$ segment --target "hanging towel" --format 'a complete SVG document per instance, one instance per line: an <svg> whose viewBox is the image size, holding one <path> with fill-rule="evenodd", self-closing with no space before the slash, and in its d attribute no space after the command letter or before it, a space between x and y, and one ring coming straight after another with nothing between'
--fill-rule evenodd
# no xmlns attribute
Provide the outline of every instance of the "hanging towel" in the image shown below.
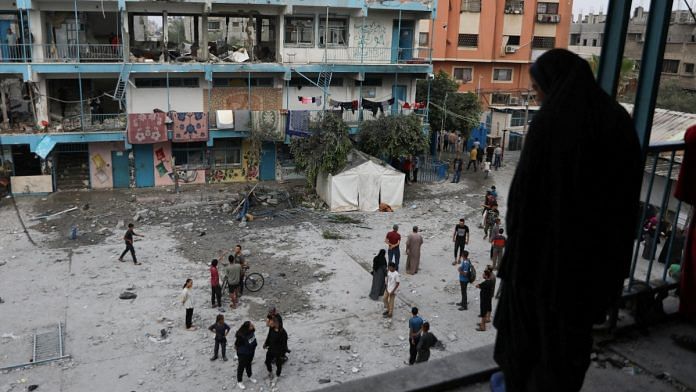
<svg viewBox="0 0 696 392"><path fill-rule="evenodd" d="M208 122L207 113L201 112L179 112L172 115L173 124L172 128L173 132L172 142L185 142L208 141Z"/></svg>
<svg viewBox="0 0 696 392"><path fill-rule="evenodd" d="M165 123L166 113L131 113L128 117L128 129L127 136L130 144L150 144L168 141L167 132Z"/></svg>
<svg viewBox="0 0 696 392"><path fill-rule="evenodd" d="M234 112L231 110L216 110L217 126L218 129L234 129Z"/></svg>
<svg viewBox="0 0 696 392"><path fill-rule="evenodd" d="M297 136L304 137L309 136L310 112L305 110L299 111L288 111L287 130L287 134L291 136Z"/></svg>

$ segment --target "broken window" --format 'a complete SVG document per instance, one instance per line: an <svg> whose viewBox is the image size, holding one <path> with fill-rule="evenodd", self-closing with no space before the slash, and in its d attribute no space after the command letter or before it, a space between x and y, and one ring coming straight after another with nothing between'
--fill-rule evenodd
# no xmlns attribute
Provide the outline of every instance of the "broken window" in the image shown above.
<svg viewBox="0 0 696 392"><path fill-rule="evenodd" d="M312 46L314 43L314 17L285 17L285 33L284 38L286 46Z"/></svg>
<svg viewBox="0 0 696 392"><path fill-rule="evenodd" d="M175 164L177 167L184 166L188 168L197 168L206 166L206 142L191 142L187 143L172 143L172 154L175 160Z"/></svg>
<svg viewBox="0 0 696 392"><path fill-rule="evenodd" d="M160 15L135 15L133 18L133 37L136 42L154 42L163 41L163 17Z"/></svg>
<svg viewBox="0 0 696 392"><path fill-rule="evenodd" d="M241 165L241 143L240 139L219 139L215 141L213 149L213 163L215 167L236 166Z"/></svg>
<svg viewBox="0 0 696 392"><path fill-rule="evenodd" d="M194 16L167 16L167 30L168 36L167 49L174 52L175 57L186 55L197 56L199 48L198 41L198 17Z"/></svg>
<svg viewBox="0 0 696 392"><path fill-rule="evenodd" d="M325 31L326 19L325 17L320 19L319 30L319 46L323 48L325 38L327 41L329 46L347 46L348 42L348 23L347 19L333 18L329 18L328 32Z"/></svg>

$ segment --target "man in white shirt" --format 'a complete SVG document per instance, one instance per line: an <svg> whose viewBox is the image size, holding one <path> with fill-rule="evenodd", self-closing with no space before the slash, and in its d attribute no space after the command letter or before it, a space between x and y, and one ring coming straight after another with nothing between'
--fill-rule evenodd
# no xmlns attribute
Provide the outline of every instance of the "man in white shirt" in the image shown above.
<svg viewBox="0 0 696 392"><path fill-rule="evenodd" d="M496 145L494 151L494 155L493 166L496 171L498 170L498 169L501 165L502 152L502 148L498 145Z"/></svg>
<svg viewBox="0 0 696 392"><path fill-rule="evenodd" d="M388 266L388 271L387 275L385 279L386 289L384 296L384 302L385 310L383 313L384 318L391 318L393 314L393 310L396 296L396 292L400 284L400 277L398 271L396 271L396 265L394 262L390 262Z"/></svg>
<svg viewBox="0 0 696 392"><path fill-rule="evenodd" d="M10 58L10 60L14 60L17 59L18 54L19 54L17 49L17 35L13 32L11 28L8 28L6 34L6 39L9 50Z"/></svg>

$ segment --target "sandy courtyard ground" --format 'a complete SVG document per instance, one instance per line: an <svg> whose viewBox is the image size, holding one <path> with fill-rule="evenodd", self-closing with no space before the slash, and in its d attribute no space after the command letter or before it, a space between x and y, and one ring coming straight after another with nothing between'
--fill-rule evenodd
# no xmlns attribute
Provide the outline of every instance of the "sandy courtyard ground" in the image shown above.
<svg viewBox="0 0 696 392"><path fill-rule="evenodd" d="M237 389L231 334L228 340L229 362L210 362L214 335L206 330L219 312L211 307L208 264L223 249L230 249L239 242L249 254L250 271L263 273L266 285L258 293L245 293L240 308L223 313L234 333L245 319L256 323L258 341L264 342L267 331L264 322L267 309L274 304L282 313L291 351L276 391L308 391L405 366L408 357L407 322L411 306L418 306L443 346L432 354L433 359L494 342L494 331L477 332L478 290L469 286L469 311L458 311L459 291L456 268L452 264L452 231L459 218L465 217L471 230L470 252L480 276L488 260L489 246L477 224L484 193L492 184L498 187L503 216L507 189L514 167L510 164L485 180L482 173L464 172L460 184L408 184L403 208L393 213L347 213L362 223L345 224L331 222L328 211L280 204L275 213L266 213L276 202L251 209L273 219L257 219L240 228L229 212L243 186L184 188L180 195L164 189L146 190L62 192L44 197L17 198L18 208L36 246L28 242L9 198L1 201L0 218L4 224L0 236L0 290L2 323L0 327L0 368L28 362L32 357L32 332L54 328L60 321L65 329L65 351L71 358L48 364L0 372L0 391L26 391L30 385L39 385L37 391L213 391ZM393 321L382 319L383 303L369 299L371 262L393 224L399 224L404 240L413 225L420 226L424 240L419 274L405 275L406 254L402 245L402 281ZM123 224L133 221L137 212L136 232L146 235L134 243L141 266L116 261L122 246ZM184 330L184 310L178 300L185 279L193 278L196 303L193 322L201 328L194 332ZM263 362L266 352L259 346L252 366L259 384L245 383L250 391L270 391ZM264 184L272 198L283 194L283 189L301 188L301 184ZM61 211L74 205L79 209L48 220L30 220L39 215ZM135 300L121 300L118 295L128 290L138 294ZM328 240L321 234L325 231L341 234L346 239ZM68 237L72 224L78 226L78 239L71 241ZM168 331L165 340L160 337L161 329Z"/></svg>

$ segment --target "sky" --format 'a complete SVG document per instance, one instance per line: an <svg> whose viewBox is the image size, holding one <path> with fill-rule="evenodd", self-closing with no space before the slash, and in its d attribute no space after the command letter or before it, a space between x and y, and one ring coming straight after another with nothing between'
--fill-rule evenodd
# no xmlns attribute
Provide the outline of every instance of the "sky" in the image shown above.
<svg viewBox="0 0 696 392"><path fill-rule="evenodd" d="M611 0L573 0L573 14L576 15L582 12L582 14L587 14L591 12L598 13L600 10L606 13L608 6L608 2ZM648 9L650 4L650 0L633 0L633 6L635 7L641 5ZM683 0L673 0L673 9L686 9L686 7ZM692 7L696 9L696 0L687 0ZM657 2L662 0L653 0Z"/></svg>

